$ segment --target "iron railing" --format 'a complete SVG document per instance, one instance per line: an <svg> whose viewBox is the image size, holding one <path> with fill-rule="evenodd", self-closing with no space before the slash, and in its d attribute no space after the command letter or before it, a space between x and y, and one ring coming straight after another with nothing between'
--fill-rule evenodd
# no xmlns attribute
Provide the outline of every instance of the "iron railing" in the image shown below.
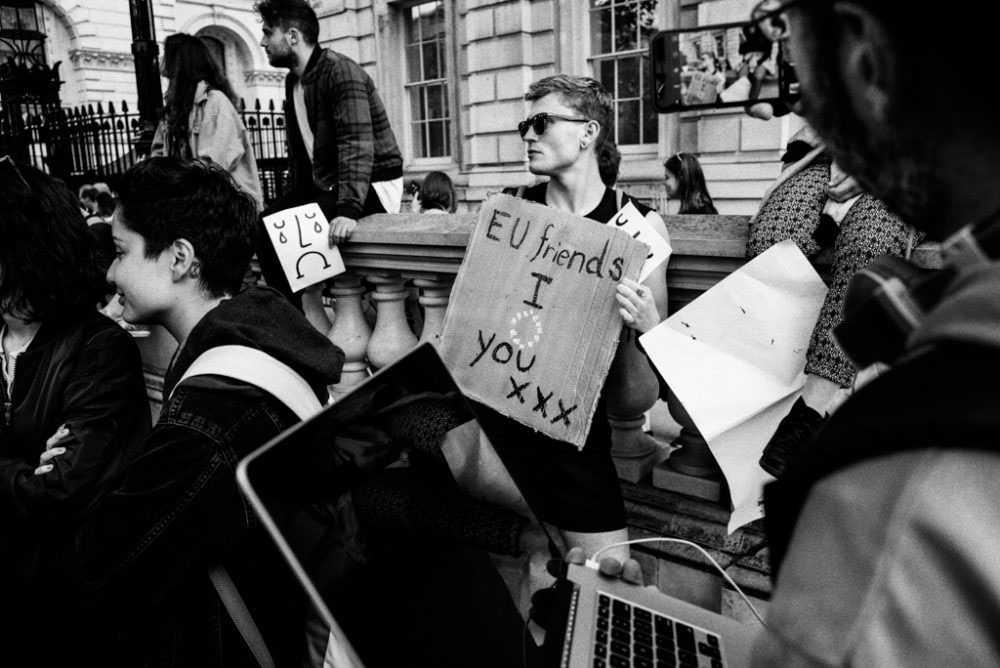
<svg viewBox="0 0 1000 668"><path fill-rule="evenodd" d="M139 158L136 145L140 130L138 112L132 111L124 101L117 109L112 102L105 107L101 104L61 109L42 114L26 114L14 128L1 114L0 144L16 146L17 150L10 151L37 167L62 178L74 189L84 183L103 181L113 185L116 178ZM287 148L283 110L272 101L263 107L258 99L250 109L241 98L239 109L248 133L260 174L265 201L270 202L282 194L287 177Z"/></svg>

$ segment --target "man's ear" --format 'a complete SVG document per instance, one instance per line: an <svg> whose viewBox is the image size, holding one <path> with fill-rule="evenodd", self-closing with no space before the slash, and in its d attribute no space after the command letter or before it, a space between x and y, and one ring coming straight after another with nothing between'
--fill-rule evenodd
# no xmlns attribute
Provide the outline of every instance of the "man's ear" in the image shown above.
<svg viewBox="0 0 1000 668"><path fill-rule="evenodd" d="M584 124L584 131L581 137L581 148L585 148L593 144L597 139L600 133L601 127L597 121L591 120Z"/></svg>
<svg viewBox="0 0 1000 668"><path fill-rule="evenodd" d="M171 254L171 262L170 267L175 282L179 281L185 277L189 277L197 279L200 273L200 264L197 260L193 246L189 241L183 238L178 238L172 242L168 249Z"/></svg>
<svg viewBox="0 0 1000 668"><path fill-rule="evenodd" d="M838 61L842 66L843 81L855 101L856 111L877 123L886 122L889 112L889 102L893 97L893 90L899 65L898 60L892 47L891 35L887 32L881 19L861 3L833 3L833 11L840 23L842 37Z"/></svg>
<svg viewBox="0 0 1000 668"><path fill-rule="evenodd" d="M286 31L286 35L290 44L294 46L302 42L302 37L301 33L298 28L293 27Z"/></svg>

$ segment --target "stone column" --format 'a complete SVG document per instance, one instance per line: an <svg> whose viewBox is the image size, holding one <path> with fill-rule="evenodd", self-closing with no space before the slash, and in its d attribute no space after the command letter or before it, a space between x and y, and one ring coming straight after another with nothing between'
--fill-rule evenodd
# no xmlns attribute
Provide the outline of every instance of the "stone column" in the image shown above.
<svg viewBox="0 0 1000 668"><path fill-rule="evenodd" d="M450 294L454 279L450 277L439 277L434 279L422 278L415 279L414 284L422 290L418 301L424 309L424 319L420 342L429 341L436 345L440 342L446 312L450 299Z"/></svg>
<svg viewBox="0 0 1000 668"><path fill-rule="evenodd" d="M322 334L329 336L332 325L332 321L326 311L326 307L324 301L324 295L325 283L320 283L309 287L302 291L301 297L302 305L304 314L309 322Z"/></svg>
<svg viewBox="0 0 1000 668"><path fill-rule="evenodd" d="M670 454L669 459L655 467L653 473L653 485L658 488L681 493L711 501L722 501L724 479L721 469L710 450L706 441L681 403L671 390L666 399L668 408L672 417L681 427L680 435L671 443L679 448Z"/></svg>
<svg viewBox="0 0 1000 668"><path fill-rule="evenodd" d="M660 458L661 448L659 442L642 430L646 413L657 401L659 393L658 381L645 354L637 348L633 329L623 326L620 342L605 385L605 392L607 399L607 417L612 429L612 452L619 477L630 482L637 482L647 476Z"/></svg>
<svg viewBox="0 0 1000 668"><path fill-rule="evenodd" d="M345 352L345 362L340 383L332 388L335 397L344 393L350 386L360 383L368 377L368 367L366 359L366 353L372 331L364 315L361 304L365 289L361 282L361 277L350 273L344 273L335 277L330 292L336 300L336 317L327 337Z"/></svg>
<svg viewBox="0 0 1000 668"><path fill-rule="evenodd" d="M369 362L376 369L382 368L403 355L417 344L417 338L410 329L406 318L405 301L408 295L404 279L397 272L371 276L367 279L375 285L375 292L369 295L376 305L377 317L375 329L368 343L367 352Z"/></svg>

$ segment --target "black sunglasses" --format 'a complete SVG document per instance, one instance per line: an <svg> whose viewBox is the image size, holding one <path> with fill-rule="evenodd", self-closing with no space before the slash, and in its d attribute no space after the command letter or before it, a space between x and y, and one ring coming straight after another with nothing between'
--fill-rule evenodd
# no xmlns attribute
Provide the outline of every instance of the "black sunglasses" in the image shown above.
<svg viewBox="0 0 1000 668"><path fill-rule="evenodd" d="M591 119L580 117L573 117L543 112L535 115L523 121L519 122L517 126L520 135L523 139L530 127L539 137L543 134L548 124L557 120L576 122L589 122Z"/></svg>

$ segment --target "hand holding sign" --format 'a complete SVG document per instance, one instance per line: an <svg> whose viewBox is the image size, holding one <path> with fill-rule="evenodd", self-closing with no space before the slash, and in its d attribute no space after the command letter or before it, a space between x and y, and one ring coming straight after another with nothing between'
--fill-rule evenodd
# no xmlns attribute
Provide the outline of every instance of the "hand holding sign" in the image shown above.
<svg viewBox="0 0 1000 668"><path fill-rule="evenodd" d="M662 321L651 290L628 278L623 278L617 287L616 300L619 304L619 312L624 322L640 333L644 333L654 328Z"/></svg>
<svg viewBox="0 0 1000 668"><path fill-rule="evenodd" d="M292 291L295 292L344 272L345 267L338 248L329 248L328 241L330 226L317 203L312 203L287 209L264 217L265 226Z"/></svg>

